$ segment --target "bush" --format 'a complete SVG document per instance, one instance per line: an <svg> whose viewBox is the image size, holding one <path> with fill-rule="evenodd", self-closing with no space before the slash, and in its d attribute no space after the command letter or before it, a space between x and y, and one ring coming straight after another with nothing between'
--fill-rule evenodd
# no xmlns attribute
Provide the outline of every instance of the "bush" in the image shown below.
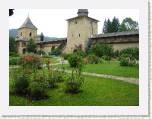
<svg viewBox="0 0 152 119"><path fill-rule="evenodd" d="M76 74L71 73L73 74L69 77L68 78L66 82L66 83L65 87L66 85L65 90L66 93L70 93L75 94L80 92L81 90L82 85L84 82L84 78L82 76L78 76L76 72Z"/></svg>
<svg viewBox="0 0 152 119"><path fill-rule="evenodd" d="M121 57L120 62L120 66L133 66L137 65L136 59L131 59L128 57Z"/></svg>
<svg viewBox="0 0 152 119"><path fill-rule="evenodd" d="M19 57L9 57L9 65L17 65L19 60Z"/></svg>
<svg viewBox="0 0 152 119"><path fill-rule="evenodd" d="M44 99L44 98L48 97L47 91L48 91L46 83L45 84L42 80L41 82L39 81L34 80L34 81L31 82L29 86L29 95L31 99L36 100Z"/></svg>
<svg viewBox="0 0 152 119"><path fill-rule="evenodd" d="M122 58L122 55L125 55L125 57L131 57L129 58L139 60L139 48L127 48L120 51L120 55Z"/></svg>
<svg viewBox="0 0 152 119"><path fill-rule="evenodd" d="M100 58L95 55L88 55L86 58L86 63L95 64L101 63L100 62Z"/></svg>
<svg viewBox="0 0 152 119"><path fill-rule="evenodd" d="M22 95L24 95L28 93L29 79L28 80L29 77L25 75L21 75L23 76L19 75L14 81L13 89L15 94Z"/></svg>
<svg viewBox="0 0 152 119"><path fill-rule="evenodd" d="M20 59L19 63L22 65L23 69L34 70L42 68L42 62L41 58L37 55L31 54L29 54L24 56Z"/></svg>
<svg viewBox="0 0 152 119"><path fill-rule="evenodd" d="M83 64L83 60L82 57L74 54L71 54L68 59L68 61L70 65L70 67L75 68L82 68Z"/></svg>
<svg viewBox="0 0 152 119"><path fill-rule="evenodd" d="M99 57L106 56L112 57L113 53L113 50L112 45L108 44L97 44L93 45L91 49L93 51L89 51L91 52L97 56Z"/></svg>
<svg viewBox="0 0 152 119"><path fill-rule="evenodd" d="M67 59L72 55L70 54L63 54L62 56L65 60L69 60Z"/></svg>
<svg viewBox="0 0 152 119"><path fill-rule="evenodd" d="M54 77L49 77L48 82L48 88L56 88L57 86L56 79L55 75Z"/></svg>
<svg viewBox="0 0 152 119"><path fill-rule="evenodd" d="M42 50L41 50L37 51L38 56L39 55L41 55L45 56L47 54Z"/></svg>
<svg viewBox="0 0 152 119"><path fill-rule="evenodd" d="M86 54L82 49L78 47L79 48L75 48L73 51L73 53L82 57L85 57L86 55Z"/></svg>
<svg viewBox="0 0 152 119"><path fill-rule="evenodd" d="M109 56L104 55L103 57L102 55L102 59L107 60L107 61L111 60L111 57Z"/></svg>
<svg viewBox="0 0 152 119"><path fill-rule="evenodd" d="M9 52L9 56L16 57L20 56L15 52Z"/></svg>

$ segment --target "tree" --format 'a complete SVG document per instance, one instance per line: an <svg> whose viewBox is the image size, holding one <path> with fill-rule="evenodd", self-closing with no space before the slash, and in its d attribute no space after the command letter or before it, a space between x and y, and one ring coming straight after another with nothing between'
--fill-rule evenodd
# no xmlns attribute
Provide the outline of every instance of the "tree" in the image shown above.
<svg viewBox="0 0 152 119"><path fill-rule="evenodd" d="M9 52L12 53L16 53L17 51L17 45L15 39L16 38L10 37L9 40Z"/></svg>
<svg viewBox="0 0 152 119"><path fill-rule="evenodd" d="M41 31L40 40L40 41L44 41L44 36L42 32Z"/></svg>
<svg viewBox="0 0 152 119"><path fill-rule="evenodd" d="M119 20L118 18L114 17L111 24L111 32L118 32L119 28L120 25Z"/></svg>
<svg viewBox="0 0 152 119"><path fill-rule="evenodd" d="M125 31L138 31L139 29L138 24L139 23L135 21L130 18L125 18L122 22L119 28L119 30L120 32Z"/></svg>
<svg viewBox="0 0 152 119"><path fill-rule="evenodd" d="M119 21L118 17L117 19L115 16L111 22L109 18L108 20L105 19L103 27L103 33L107 33L118 32L120 24Z"/></svg>
<svg viewBox="0 0 152 119"><path fill-rule="evenodd" d="M34 39L30 39L27 44L27 52L30 53L36 53L36 47L37 47L34 41L32 40Z"/></svg>

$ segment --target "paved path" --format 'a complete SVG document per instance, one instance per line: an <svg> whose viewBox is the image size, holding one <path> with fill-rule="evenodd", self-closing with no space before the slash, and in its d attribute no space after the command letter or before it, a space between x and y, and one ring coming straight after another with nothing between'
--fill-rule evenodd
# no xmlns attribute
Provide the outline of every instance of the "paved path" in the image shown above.
<svg viewBox="0 0 152 119"><path fill-rule="evenodd" d="M108 80L108 79L119 80L126 82L129 82L130 83L139 85L139 79L127 77L116 76L104 74L91 73L87 72L82 72L83 75L92 76L98 77L105 78ZM65 70L65 72L70 73L71 73L71 70Z"/></svg>
<svg viewBox="0 0 152 119"><path fill-rule="evenodd" d="M129 82L130 83L139 85L139 79L126 77L116 76L104 74L91 73L87 72L82 72L83 75L93 76L105 78L108 80L108 79L119 80L126 82ZM70 73L71 73L71 70L65 70L65 72ZM17 68L20 66L11 66L13 67L9 67L12 68ZM51 65L57 65L62 63L55 63ZM45 68L45 65L44 66Z"/></svg>

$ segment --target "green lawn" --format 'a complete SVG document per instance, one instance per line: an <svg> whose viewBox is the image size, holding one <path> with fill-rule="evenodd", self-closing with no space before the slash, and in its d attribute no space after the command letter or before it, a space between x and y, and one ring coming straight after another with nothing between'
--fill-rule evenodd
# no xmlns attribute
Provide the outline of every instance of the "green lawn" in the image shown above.
<svg viewBox="0 0 152 119"><path fill-rule="evenodd" d="M120 66L118 61L111 61L109 62L104 62L100 64L89 64L85 65L83 70L84 72L88 72L102 74L106 74L113 75L117 76L130 77L138 78L139 76L139 67L137 66ZM70 69L69 65L65 64L67 65L64 65L66 69Z"/></svg>
<svg viewBox="0 0 152 119"><path fill-rule="evenodd" d="M24 97L15 96L11 94L10 93L9 100L9 105L12 106L22 105L23 106L33 106L31 105L38 106L84 106L130 106L135 106L139 105L139 86L134 84L131 84L126 82L115 80L100 78L95 77L85 76L85 80L84 84L82 88L83 91L78 94L68 94L64 92L64 82L59 84L58 88L54 89L49 89L49 93L48 91L50 97L48 99L37 101L33 101L29 100Z"/></svg>
<svg viewBox="0 0 152 119"><path fill-rule="evenodd" d="M53 57L49 58L42 58L43 62L47 61L48 59L52 62L50 63L59 63L59 61L57 59L59 58Z"/></svg>

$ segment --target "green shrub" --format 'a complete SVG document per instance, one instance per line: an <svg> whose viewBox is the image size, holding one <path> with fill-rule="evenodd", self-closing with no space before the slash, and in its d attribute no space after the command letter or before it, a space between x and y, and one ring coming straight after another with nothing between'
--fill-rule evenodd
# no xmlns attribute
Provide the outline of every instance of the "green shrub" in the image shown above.
<svg viewBox="0 0 152 119"><path fill-rule="evenodd" d="M125 54L125 57L130 57L131 59L135 59L139 60L139 48L127 48L120 51L120 55L122 58L122 54L124 56Z"/></svg>
<svg viewBox="0 0 152 119"><path fill-rule="evenodd" d="M79 48L75 48L73 51L73 53L82 57L85 57L86 55L86 54L82 49L78 47Z"/></svg>
<svg viewBox="0 0 152 119"><path fill-rule="evenodd" d="M76 71L75 75L72 71L71 77L70 75L66 81L65 87L66 85L65 90L66 93L70 93L75 94L80 92L81 90L82 85L84 82L84 78L83 77L78 75Z"/></svg>
<svg viewBox="0 0 152 119"><path fill-rule="evenodd" d="M71 54L68 59L68 61L70 65L70 67L75 68L82 68L83 64L83 60L81 56L73 54Z"/></svg>
<svg viewBox="0 0 152 119"><path fill-rule="evenodd" d="M112 45L108 44L97 44L93 45L91 49L93 51L89 51L92 52L94 54L99 57L106 56L112 57L113 55L113 50Z"/></svg>
<svg viewBox="0 0 152 119"><path fill-rule="evenodd" d="M120 52L121 51L117 50L113 52L113 56L114 58L118 58L120 56Z"/></svg>
<svg viewBox="0 0 152 119"><path fill-rule="evenodd" d="M103 59L108 61L112 59L110 58L112 57L106 55L102 56L102 60Z"/></svg>
<svg viewBox="0 0 152 119"><path fill-rule="evenodd" d="M15 52L9 52L9 56L16 57L20 56Z"/></svg>
<svg viewBox="0 0 152 119"><path fill-rule="evenodd" d="M34 80L34 81L31 82L29 86L29 94L30 98L34 100L38 100L43 99L48 97L48 92L46 91L48 91L46 83L45 84L42 80L41 82L39 81Z"/></svg>
<svg viewBox="0 0 152 119"><path fill-rule="evenodd" d="M36 54L44 56L47 54L42 50L40 50L36 52L38 53Z"/></svg>
<svg viewBox="0 0 152 119"><path fill-rule="evenodd" d="M129 59L127 58L121 58L120 61L120 66L129 66Z"/></svg>
<svg viewBox="0 0 152 119"><path fill-rule="evenodd" d="M9 65L18 65L19 57L9 57Z"/></svg>
<svg viewBox="0 0 152 119"><path fill-rule="evenodd" d="M53 77L49 77L47 81L48 81L48 88L56 88L57 87L57 83L56 79L57 79L54 75Z"/></svg>
<svg viewBox="0 0 152 119"><path fill-rule="evenodd" d="M93 55L89 55L85 58L87 58L87 62L91 64L96 64L100 63L100 58L95 55L91 54Z"/></svg>
<svg viewBox="0 0 152 119"><path fill-rule="evenodd" d="M120 66L133 66L137 65L136 59L131 59L128 57L121 57L120 62Z"/></svg>
<svg viewBox="0 0 152 119"><path fill-rule="evenodd" d="M25 55L21 58L20 59L19 63L20 63L23 68L23 69L34 70L41 69L42 67L42 62L41 58L37 55L31 54L27 54L29 55Z"/></svg>
<svg viewBox="0 0 152 119"><path fill-rule="evenodd" d="M13 89L15 94L22 95L26 95L28 92L29 81L29 77L25 75L19 75L15 80L14 78L14 82Z"/></svg>
<svg viewBox="0 0 152 119"><path fill-rule="evenodd" d="M72 55L70 54L63 54L62 56L65 60L69 60L67 59Z"/></svg>

